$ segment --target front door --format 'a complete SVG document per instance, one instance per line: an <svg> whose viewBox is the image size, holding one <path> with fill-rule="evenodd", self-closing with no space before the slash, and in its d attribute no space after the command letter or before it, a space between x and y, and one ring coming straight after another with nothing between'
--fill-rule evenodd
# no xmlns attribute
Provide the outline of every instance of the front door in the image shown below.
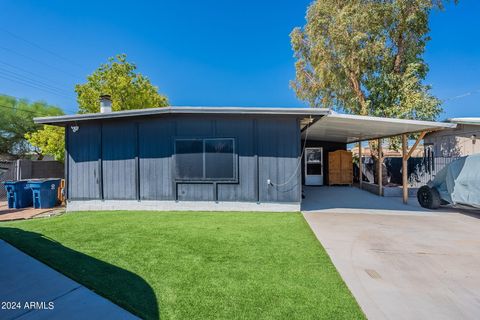
<svg viewBox="0 0 480 320"><path fill-rule="evenodd" d="M323 185L323 149L318 147L319 148L305 148L305 185Z"/></svg>

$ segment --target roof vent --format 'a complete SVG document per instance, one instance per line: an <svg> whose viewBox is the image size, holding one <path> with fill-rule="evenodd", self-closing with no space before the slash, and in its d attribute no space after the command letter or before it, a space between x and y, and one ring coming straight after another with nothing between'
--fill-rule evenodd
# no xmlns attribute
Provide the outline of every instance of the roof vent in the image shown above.
<svg viewBox="0 0 480 320"><path fill-rule="evenodd" d="M111 113L112 111L112 105L111 96L109 95L101 95L100 98L100 113Z"/></svg>

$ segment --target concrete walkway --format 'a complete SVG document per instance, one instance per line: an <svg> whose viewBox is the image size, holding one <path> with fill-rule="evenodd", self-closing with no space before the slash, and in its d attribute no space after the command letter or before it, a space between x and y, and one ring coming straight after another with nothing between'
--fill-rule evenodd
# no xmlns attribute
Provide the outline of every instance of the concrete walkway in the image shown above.
<svg viewBox="0 0 480 320"><path fill-rule="evenodd" d="M2 240L0 242L0 319L139 319L130 313L45 265L20 251ZM14 305L17 309L11 309Z"/></svg>
<svg viewBox="0 0 480 320"><path fill-rule="evenodd" d="M478 319L480 314L480 215L473 212L456 210L432 211L424 210L415 206L404 206L399 199L378 197L356 188L352 197L350 188L337 188L330 198L323 198L333 190L311 191L310 196L309 210L304 212L304 216L317 237L328 253L337 269L369 319ZM323 201L323 207L318 203Z"/></svg>
<svg viewBox="0 0 480 320"><path fill-rule="evenodd" d="M39 209L35 209L31 207L27 208L19 209L9 209L7 202L0 201L0 221L6 221L21 220L28 219L42 215L52 211L59 210L59 208Z"/></svg>

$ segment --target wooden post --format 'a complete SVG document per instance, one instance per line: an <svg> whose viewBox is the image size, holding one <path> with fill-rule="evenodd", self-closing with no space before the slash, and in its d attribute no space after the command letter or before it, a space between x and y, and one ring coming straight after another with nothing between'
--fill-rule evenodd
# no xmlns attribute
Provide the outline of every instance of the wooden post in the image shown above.
<svg viewBox="0 0 480 320"><path fill-rule="evenodd" d="M359 179L360 189L362 189L363 183L363 179L362 156L362 147L361 142L362 141L358 142L359 156Z"/></svg>
<svg viewBox="0 0 480 320"><path fill-rule="evenodd" d="M407 136L406 134L402 134L402 180L403 198L403 202L404 204L408 204L408 169L407 162L408 160L406 156L407 156L408 145L406 144L408 143Z"/></svg>
<svg viewBox="0 0 480 320"><path fill-rule="evenodd" d="M406 160L408 160L411 156L420 142L424 137L426 135L427 131L423 131L419 136L414 144L406 156Z"/></svg>
<svg viewBox="0 0 480 320"><path fill-rule="evenodd" d="M377 140L378 146L378 164L377 162L378 170L378 193L381 197L383 194L383 188L382 183L383 177L382 166L383 162L382 149L382 140L380 139Z"/></svg>

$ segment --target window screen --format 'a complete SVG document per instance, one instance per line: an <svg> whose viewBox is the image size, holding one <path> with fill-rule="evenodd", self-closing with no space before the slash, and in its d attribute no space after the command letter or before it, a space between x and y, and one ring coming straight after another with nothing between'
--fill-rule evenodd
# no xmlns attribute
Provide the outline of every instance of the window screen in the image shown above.
<svg viewBox="0 0 480 320"><path fill-rule="evenodd" d="M234 163L234 150L233 139L207 139L205 142L205 179L219 179L223 180L235 178Z"/></svg>
<svg viewBox="0 0 480 320"><path fill-rule="evenodd" d="M175 141L176 159L176 179L180 180L203 181L229 181L236 180L236 165L235 142L233 138L214 138L209 139L180 139Z"/></svg>
<svg viewBox="0 0 480 320"><path fill-rule="evenodd" d="M176 177L180 179L203 179L203 140L176 140Z"/></svg>

